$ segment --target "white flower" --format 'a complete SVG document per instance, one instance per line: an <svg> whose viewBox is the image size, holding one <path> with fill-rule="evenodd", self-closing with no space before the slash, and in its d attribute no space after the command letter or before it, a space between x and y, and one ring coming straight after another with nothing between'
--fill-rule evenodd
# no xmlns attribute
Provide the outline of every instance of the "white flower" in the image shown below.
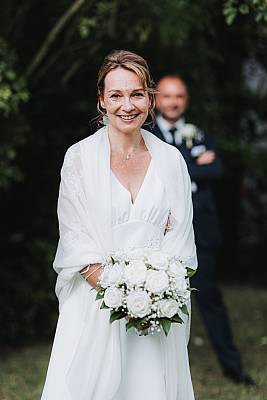
<svg viewBox="0 0 267 400"><path fill-rule="evenodd" d="M111 286L106 289L104 296L104 301L107 307L114 308L120 307L122 304L123 295L120 289Z"/></svg>
<svg viewBox="0 0 267 400"><path fill-rule="evenodd" d="M125 266L124 273L124 278L127 283L131 285L140 285L144 283L146 279L147 271L147 269L143 261L139 260L134 260L129 262L129 264Z"/></svg>
<svg viewBox="0 0 267 400"><path fill-rule="evenodd" d="M149 314L151 305L151 300L148 294L144 291L132 291L127 297L127 306L129 313L133 315L135 317L143 318L145 316Z"/></svg>
<svg viewBox="0 0 267 400"><path fill-rule="evenodd" d="M169 267L168 274L173 277L184 277L188 274L187 273L186 269L181 262L177 261L173 262L172 262Z"/></svg>
<svg viewBox="0 0 267 400"><path fill-rule="evenodd" d="M176 301L172 299L164 299L159 302L159 309L161 313L162 316L167 318L171 318L178 313L179 309L179 305L178 305L177 301Z"/></svg>
<svg viewBox="0 0 267 400"><path fill-rule="evenodd" d="M178 292L182 294L183 293L186 291L187 291L187 284L186 279L182 276L175 278L173 283L175 288Z"/></svg>
<svg viewBox="0 0 267 400"><path fill-rule="evenodd" d="M160 251L152 251L147 254L147 259L150 264L160 270L166 270L168 267L168 254L164 253Z"/></svg>
<svg viewBox="0 0 267 400"><path fill-rule="evenodd" d="M146 284L145 285L147 290L153 293L161 293L168 289L169 283L168 275L163 271L161 271L149 270L147 274Z"/></svg>
<svg viewBox="0 0 267 400"><path fill-rule="evenodd" d="M106 288L113 285L118 285L122 280L123 272L124 268L124 264L120 264L116 263L117 264L105 266L103 272L101 273L100 280L100 285L104 288Z"/></svg>
<svg viewBox="0 0 267 400"><path fill-rule="evenodd" d="M185 124L181 129L181 133L183 138L188 139L194 139L197 135L198 130L196 126L192 124Z"/></svg>

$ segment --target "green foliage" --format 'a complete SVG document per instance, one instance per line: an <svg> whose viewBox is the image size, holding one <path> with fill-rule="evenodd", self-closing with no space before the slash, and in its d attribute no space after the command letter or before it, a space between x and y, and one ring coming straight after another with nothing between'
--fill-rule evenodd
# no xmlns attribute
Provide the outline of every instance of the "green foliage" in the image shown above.
<svg viewBox="0 0 267 400"><path fill-rule="evenodd" d="M0 37L0 114L2 114L6 117L12 113L18 112L19 107L21 103L26 103L29 99L29 92L27 88L25 79L17 74L15 67L16 61L16 57L14 52L8 48L7 44L4 39Z"/></svg>
<svg viewBox="0 0 267 400"><path fill-rule="evenodd" d="M226 19L227 24L230 25L234 22L238 14L245 15L252 13L254 17L256 22L262 22L267 23L267 4L266 0L247 0L243 1L239 0L228 0L224 2L223 13Z"/></svg>
<svg viewBox="0 0 267 400"><path fill-rule="evenodd" d="M0 314L0 343L17 344L32 341L37 337L42 338L50 337L57 318L57 306L54 291L51 291L50 282L55 283L55 274L51 267L55 249L54 243L50 243L44 238L37 238L30 240L21 233L18 232L10 237L9 246L5 248L2 254L5 268L3 268L1 274L2 278L0 284L0 303L5 305Z"/></svg>
<svg viewBox="0 0 267 400"><path fill-rule="evenodd" d="M136 320L132 319L127 322L125 328L126 326L126 331L127 331L132 328L135 327L135 321Z"/></svg>
<svg viewBox="0 0 267 400"><path fill-rule="evenodd" d="M95 29L97 22L98 21L94 18L88 18L84 17L80 19L79 26L79 30L80 36L84 39L88 39L94 27Z"/></svg>
<svg viewBox="0 0 267 400"><path fill-rule="evenodd" d="M97 292L96 299L97 300L99 300L104 298L104 292L105 294L104 290L100 290Z"/></svg>
<svg viewBox="0 0 267 400"><path fill-rule="evenodd" d="M184 305L181 307L181 311L186 315L189 315L189 313L186 305Z"/></svg>
<svg viewBox="0 0 267 400"><path fill-rule="evenodd" d="M165 318L160 318L160 325L161 325L164 332L166 336L167 336L171 327L171 321L169 319Z"/></svg>
<svg viewBox="0 0 267 400"><path fill-rule="evenodd" d="M126 314L125 313L123 310L116 310L118 311L112 310L110 313L110 323L111 323L117 320L124 318Z"/></svg>
<svg viewBox="0 0 267 400"><path fill-rule="evenodd" d="M193 269L188 267L186 268L187 272L187 276L190 278L194 276L196 274L197 270L195 269Z"/></svg>
<svg viewBox="0 0 267 400"><path fill-rule="evenodd" d="M23 177L21 170L15 165L13 163L16 157L16 148L10 143L4 143L0 149L0 188L2 188L7 189L9 186L11 181L21 181Z"/></svg>
<svg viewBox="0 0 267 400"><path fill-rule="evenodd" d="M19 130L14 128L11 123L9 124L12 128L7 135L3 128L6 124L3 119L19 113L19 108L21 105L29 100L29 92L27 88L25 79L16 72L16 64L17 58L14 51L10 50L5 40L0 37L0 118L3 122L2 131L0 142L0 188L8 189L11 182L20 181L23 176L22 172L16 164L17 147L22 145L25 140L23 128Z"/></svg>

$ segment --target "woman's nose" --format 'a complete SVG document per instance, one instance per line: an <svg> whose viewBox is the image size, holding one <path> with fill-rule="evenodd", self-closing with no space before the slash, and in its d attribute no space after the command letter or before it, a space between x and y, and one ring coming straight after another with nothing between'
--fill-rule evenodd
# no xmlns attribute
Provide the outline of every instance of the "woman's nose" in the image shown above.
<svg viewBox="0 0 267 400"><path fill-rule="evenodd" d="M123 101L122 108L124 111L129 112L134 109L134 105L132 103L130 98L129 97L125 97Z"/></svg>

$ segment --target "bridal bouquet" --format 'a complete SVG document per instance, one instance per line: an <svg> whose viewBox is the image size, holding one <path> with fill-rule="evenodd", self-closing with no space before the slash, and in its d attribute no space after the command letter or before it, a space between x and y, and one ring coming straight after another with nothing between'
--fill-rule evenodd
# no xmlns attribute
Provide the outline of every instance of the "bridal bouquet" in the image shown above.
<svg viewBox="0 0 267 400"><path fill-rule="evenodd" d="M159 251L150 251L140 255L128 254L130 255L115 254L106 260L103 264L103 269L98 282L96 300L103 299L100 308L106 308L110 309L110 321L111 323L118 319L127 318L126 330L134 327L139 335L153 334L162 330L167 335L172 323L183 323L182 313L188 315L187 305L190 298L191 289L187 278L192 277L195 271L188 266L186 262L177 257L171 257Z"/></svg>

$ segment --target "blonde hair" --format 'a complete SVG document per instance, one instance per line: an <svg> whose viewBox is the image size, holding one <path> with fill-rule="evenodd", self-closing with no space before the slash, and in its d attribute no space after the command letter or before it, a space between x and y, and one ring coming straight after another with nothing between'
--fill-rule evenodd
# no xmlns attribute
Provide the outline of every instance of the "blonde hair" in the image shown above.
<svg viewBox="0 0 267 400"><path fill-rule="evenodd" d="M150 103L149 110L149 116L150 114L152 124L154 124L155 116L154 112L155 102L155 96L156 92L155 85L150 75L149 69L146 60L137 54L126 50L115 50L110 53L106 56L102 65L99 70L97 83L98 97L97 107L98 115L98 123L103 125L103 117L105 117L105 110L101 106L99 97L104 94L105 78L109 72L118 68L122 68L134 72L138 76L141 82L143 87L147 92L149 96Z"/></svg>

